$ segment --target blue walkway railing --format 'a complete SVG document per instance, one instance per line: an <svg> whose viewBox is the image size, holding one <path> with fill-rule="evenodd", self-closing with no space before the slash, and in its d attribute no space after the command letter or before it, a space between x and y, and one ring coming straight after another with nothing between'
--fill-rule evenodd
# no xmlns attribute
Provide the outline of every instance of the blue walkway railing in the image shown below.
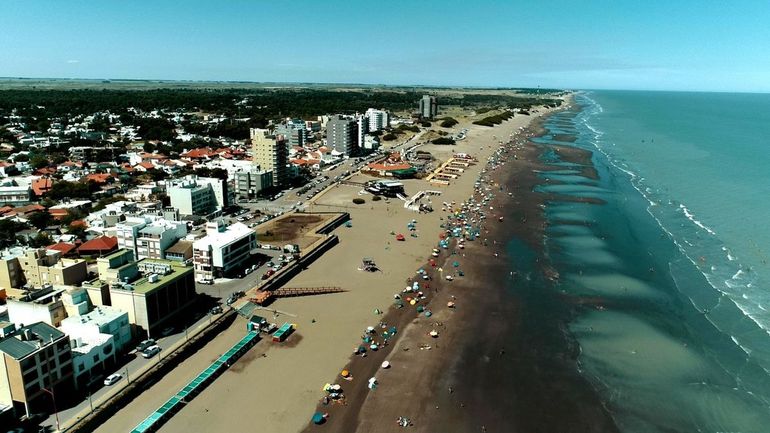
<svg viewBox="0 0 770 433"><path fill-rule="evenodd" d="M227 369L232 363L245 353L258 338L260 333L252 331L250 332L231 348L185 386L148 417L134 428L130 433L143 433L151 431L160 426L176 413L186 401L209 384L209 379Z"/></svg>

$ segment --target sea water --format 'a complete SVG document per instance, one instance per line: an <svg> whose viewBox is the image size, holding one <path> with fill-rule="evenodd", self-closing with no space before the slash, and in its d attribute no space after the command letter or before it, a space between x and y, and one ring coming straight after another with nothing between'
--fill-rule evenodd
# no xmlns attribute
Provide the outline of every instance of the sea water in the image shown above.
<svg viewBox="0 0 770 433"><path fill-rule="evenodd" d="M739 94L595 91L579 93L575 99L580 108L561 112L549 118L545 125L547 133L538 143L577 147L593 152L592 163L598 176L585 177L583 168L559 159L557 152L547 152L543 158L560 170L543 172L538 191L560 195L546 204L547 229L545 243L547 257L561 275L555 288L578 306L568 328L580 346L579 367L604 402L623 432L769 432L770 428L770 226L770 134L770 95ZM558 200L564 195L591 201Z"/></svg>

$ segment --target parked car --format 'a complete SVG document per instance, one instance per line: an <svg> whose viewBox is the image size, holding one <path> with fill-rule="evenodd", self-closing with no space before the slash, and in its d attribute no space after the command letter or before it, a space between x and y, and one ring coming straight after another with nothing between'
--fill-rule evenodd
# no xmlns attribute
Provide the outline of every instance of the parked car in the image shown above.
<svg viewBox="0 0 770 433"><path fill-rule="evenodd" d="M155 345L151 346L142 352L142 356L146 359L152 358L154 356L158 354L161 350L160 346Z"/></svg>
<svg viewBox="0 0 770 433"><path fill-rule="evenodd" d="M209 312L213 315L216 314L221 314L223 311L222 307L218 305L213 307L212 307Z"/></svg>
<svg viewBox="0 0 770 433"><path fill-rule="evenodd" d="M212 285L214 284L214 280L210 278L204 278L197 281L199 284L208 285Z"/></svg>
<svg viewBox="0 0 770 433"><path fill-rule="evenodd" d="M122 375L118 373L114 373L105 378L103 382L105 386L110 386L120 381L123 377Z"/></svg>
<svg viewBox="0 0 770 433"><path fill-rule="evenodd" d="M156 341L153 339L147 339L140 342L140 343L136 348L137 352L142 352L151 347L155 345L156 345Z"/></svg>

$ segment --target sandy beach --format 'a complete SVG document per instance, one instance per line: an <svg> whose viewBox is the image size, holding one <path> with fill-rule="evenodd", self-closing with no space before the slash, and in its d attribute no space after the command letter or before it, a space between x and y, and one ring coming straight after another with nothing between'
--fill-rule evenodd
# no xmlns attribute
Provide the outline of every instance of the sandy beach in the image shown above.
<svg viewBox="0 0 770 433"><path fill-rule="evenodd" d="M556 318L565 311L553 311L553 321L543 321L542 312L527 311L518 298L505 289L522 278L531 279L524 272L536 270L546 282L559 277L534 255L532 266L522 266L518 272L510 272L511 255L498 240L516 238L535 251L541 251L544 225L541 203L557 197L533 191L538 171L554 169L538 161L544 148L527 142L525 137L539 132L537 122L515 139L503 157L505 161L483 178L487 188L474 194L477 201L484 194L493 193L495 197L486 213L495 215L504 208L507 224L492 218L484 226L482 235L488 242L468 242L463 250L448 248L456 253L445 256L444 267L458 260L467 276L450 282L435 279L437 292L425 307L433 313L429 318L411 311L391 313L386 319L403 323L402 314L412 319L395 345L369 359L355 359L346 367L354 374L377 377L378 387L374 391L340 382L354 393L354 402L343 408L319 406L318 410L330 412L328 425L307 427L306 431L336 431L389 432L402 430L397 419L408 419L412 430L424 432L513 431L555 431L602 432L615 431L614 424L587 384L575 374L576 347L560 328L564 324ZM570 153L563 158L577 162L590 160L590 155L562 148L548 147L554 151ZM388 359L390 369L380 368L381 359ZM439 337L434 339L427 334L438 329ZM366 401L360 402L360 393L365 393ZM448 302L456 304L448 309Z"/></svg>
<svg viewBox="0 0 770 433"><path fill-rule="evenodd" d="M393 303L393 294L401 291L410 277L425 264L437 242L445 212L440 212L442 202L463 202L472 195L475 183L488 158L497 150L500 141L523 128L546 111L529 116L517 116L493 128L462 123L454 128L469 128L468 137L454 146L425 145L420 149L431 152L438 161L446 160L455 152L467 152L479 161L448 186L439 186L417 179L403 181L408 196L422 190L439 190L443 194L432 199L437 212L421 214L404 208L402 201L396 199L372 201L370 196L359 196L360 187L343 185L332 188L316 200L311 211L345 211L351 213L352 227L342 227L335 230L341 242L289 282L289 287L339 286L348 292L312 297L279 299L268 307L277 311L274 321L297 323L297 332L283 345L262 341L231 369L225 373L162 427L160 432L213 431L245 431L296 432L306 427L324 393L321 389L326 382L365 385L366 374L353 371L353 382L340 381L339 373L348 363L367 326L375 326L384 318L374 310L387 312ZM96 431L120 431L131 428L155 408L154 404L176 391L175 386L164 379ZM215 358L226 344L233 343L245 332L245 322L240 320L218 338L222 343L207 346L185 363L183 375L194 376L199 370L193 367ZM326 427L333 428L335 424L351 426L352 421L335 423L333 419L347 412L358 419L354 406L377 404L367 400L367 393L350 391L346 399L347 406L333 412ZM359 271L362 257L372 257L382 271L373 273ZM439 339L438 344L450 347L453 330L446 330ZM408 235L407 223L416 219L417 238ZM413 333L419 335L423 330L415 326L404 330L406 342ZM459 292L473 280L468 278L451 287ZM406 241L398 243L392 233L407 233ZM353 205L352 198L365 197L364 205ZM360 174L351 180L361 182L371 178ZM437 312L435 321L444 320L443 312ZM441 350L431 351L431 356L441 356ZM383 385L378 392L385 393L388 386ZM416 317L412 308L411 315L407 323ZM273 319L272 312L265 312L265 316ZM408 354L417 356L419 348Z"/></svg>

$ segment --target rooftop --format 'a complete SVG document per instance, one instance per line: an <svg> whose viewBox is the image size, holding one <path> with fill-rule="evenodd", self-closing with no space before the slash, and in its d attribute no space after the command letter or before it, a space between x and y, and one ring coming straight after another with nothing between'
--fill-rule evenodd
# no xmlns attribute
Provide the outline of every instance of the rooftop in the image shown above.
<svg viewBox="0 0 770 433"><path fill-rule="evenodd" d="M73 200L65 203L61 203L50 207L49 209L67 209L79 207L91 204L91 200Z"/></svg>
<svg viewBox="0 0 770 433"><path fill-rule="evenodd" d="M149 262L168 265L170 266L171 272L167 274L146 274L141 278L135 281L131 284L135 293L144 295L152 292L168 284L193 272L193 268L184 265L178 262L158 259L145 259L139 262L149 263ZM150 275L157 275L157 280L153 282L150 282Z"/></svg>
<svg viewBox="0 0 770 433"><path fill-rule="evenodd" d="M71 325L84 324L88 323L100 326L104 324L112 322L120 317L129 314L121 310L105 306L101 306L94 309L88 313L78 316L73 316L63 319L61 326L62 328L66 328Z"/></svg>
<svg viewBox="0 0 770 433"><path fill-rule="evenodd" d="M183 240L179 240L178 242L166 249L166 254L183 254L187 252L191 247L192 249L193 242Z"/></svg>
<svg viewBox="0 0 770 433"><path fill-rule="evenodd" d="M244 224L240 223L235 223L226 227L224 231L210 231L202 238L194 241L193 245L195 249L207 249L210 247L219 247L227 245L255 233L254 231Z"/></svg>
<svg viewBox="0 0 770 433"><path fill-rule="evenodd" d="M18 360L22 359L27 356L34 353L39 350L37 342L41 342L45 346L51 342L59 339L65 336L64 333L49 325L43 322L40 322L20 328L14 335L0 339L0 351ZM22 336L27 328L34 337L29 341L23 341Z"/></svg>

